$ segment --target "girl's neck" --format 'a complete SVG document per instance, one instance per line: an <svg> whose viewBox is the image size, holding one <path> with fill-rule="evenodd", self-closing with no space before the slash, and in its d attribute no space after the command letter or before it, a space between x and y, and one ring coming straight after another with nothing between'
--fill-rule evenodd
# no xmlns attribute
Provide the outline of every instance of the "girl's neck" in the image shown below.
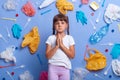
<svg viewBox="0 0 120 80"><path fill-rule="evenodd" d="M57 33L56 35L60 34L62 37L63 37L67 34L63 33Z"/></svg>

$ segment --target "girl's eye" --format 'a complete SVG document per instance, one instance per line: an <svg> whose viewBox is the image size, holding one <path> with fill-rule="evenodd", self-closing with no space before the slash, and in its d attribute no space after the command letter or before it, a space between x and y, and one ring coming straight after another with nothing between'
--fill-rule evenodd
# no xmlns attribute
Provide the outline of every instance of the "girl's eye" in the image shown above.
<svg viewBox="0 0 120 80"><path fill-rule="evenodd" d="M66 23L62 21L61 24L62 24Z"/></svg>
<svg viewBox="0 0 120 80"><path fill-rule="evenodd" d="M60 23L56 22L55 25L56 25Z"/></svg>

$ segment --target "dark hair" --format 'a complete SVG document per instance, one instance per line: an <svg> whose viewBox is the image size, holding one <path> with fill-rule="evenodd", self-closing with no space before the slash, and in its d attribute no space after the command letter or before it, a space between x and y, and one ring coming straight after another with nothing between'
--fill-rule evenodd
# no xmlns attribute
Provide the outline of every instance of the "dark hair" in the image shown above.
<svg viewBox="0 0 120 80"><path fill-rule="evenodd" d="M69 21L68 16L66 16L62 14L56 14L58 15L54 16L53 21L53 34L55 34L55 26L54 26L57 21L64 21L68 24L67 33L69 36Z"/></svg>

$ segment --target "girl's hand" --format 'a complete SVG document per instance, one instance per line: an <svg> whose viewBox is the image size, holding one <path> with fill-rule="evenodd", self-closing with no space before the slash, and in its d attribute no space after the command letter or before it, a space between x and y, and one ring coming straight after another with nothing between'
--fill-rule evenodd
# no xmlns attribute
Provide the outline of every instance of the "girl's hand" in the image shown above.
<svg viewBox="0 0 120 80"><path fill-rule="evenodd" d="M63 38L61 34L57 34L56 45L57 46L60 48L62 48L63 44L62 38Z"/></svg>
<svg viewBox="0 0 120 80"><path fill-rule="evenodd" d="M59 39L59 45L61 49L63 45L63 43L62 39Z"/></svg>
<svg viewBox="0 0 120 80"><path fill-rule="evenodd" d="M59 47L61 48L63 45L62 37L63 36L59 35Z"/></svg>
<svg viewBox="0 0 120 80"><path fill-rule="evenodd" d="M56 46L58 46L59 48L60 44L60 35L57 35L56 40Z"/></svg>
<svg viewBox="0 0 120 80"><path fill-rule="evenodd" d="M59 38L57 38L56 41L56 46L60 47L59 46Z"/></svg>

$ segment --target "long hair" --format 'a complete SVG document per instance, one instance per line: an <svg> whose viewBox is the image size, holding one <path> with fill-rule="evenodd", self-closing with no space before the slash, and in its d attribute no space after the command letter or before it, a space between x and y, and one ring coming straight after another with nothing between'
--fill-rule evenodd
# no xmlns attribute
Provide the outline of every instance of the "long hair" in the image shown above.
<svg viewBox="0 0 120 80"><path fill-rule="evenodd" d="M64 21L68 24L67 33L69 36L69 21L68 16L66 16L62 14L56 14L58 15L54 16L53 21L53 36L55 33L55 26L54 26L57 21Z"/></svg>

